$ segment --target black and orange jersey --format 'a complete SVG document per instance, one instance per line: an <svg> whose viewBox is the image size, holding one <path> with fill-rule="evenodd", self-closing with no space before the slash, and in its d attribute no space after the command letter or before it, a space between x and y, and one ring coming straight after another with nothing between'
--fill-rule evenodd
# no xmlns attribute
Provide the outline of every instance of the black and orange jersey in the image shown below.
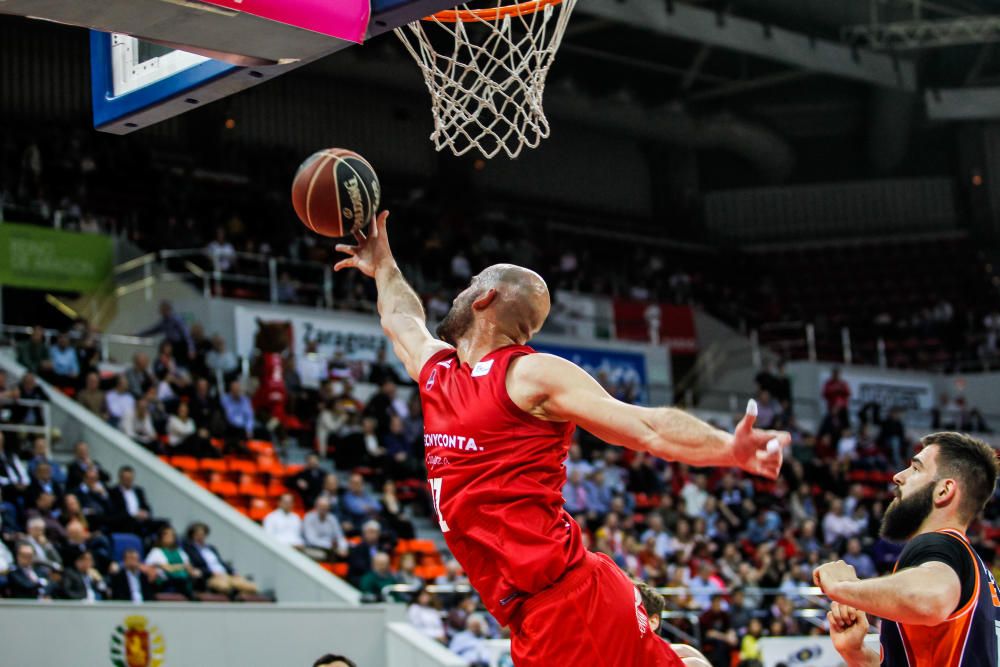
<svg viewBox="0 0 1000 667"><path fill-rule="evenodd" d="M919 566L928 562L942 562L953 568L962 583L962 593L958 607L947 620L937 626L920 626L884 620L881 630L882 664L888 667L998 667L998 646L1000 642L1000 593L991 572L972 548L964 534L954 530L944 530L917 536L907 545L896 564L896 570Z"/></svg>

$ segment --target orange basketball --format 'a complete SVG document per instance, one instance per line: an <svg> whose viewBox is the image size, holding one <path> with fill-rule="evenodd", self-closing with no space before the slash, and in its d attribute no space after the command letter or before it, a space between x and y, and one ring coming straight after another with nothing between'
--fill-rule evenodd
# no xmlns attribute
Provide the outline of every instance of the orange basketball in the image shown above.
<svg viewBox="0 0 1000 667"><path fill-rule="evenodd" d="M330 237L342 237L364 228L378 211L380 199L380 187L378 178L370 164L361 156L350 150L335 148L328 148L315 153L303 162L295 175L292 186L292 202L297 215L306 227L319 234Z"/></svg>

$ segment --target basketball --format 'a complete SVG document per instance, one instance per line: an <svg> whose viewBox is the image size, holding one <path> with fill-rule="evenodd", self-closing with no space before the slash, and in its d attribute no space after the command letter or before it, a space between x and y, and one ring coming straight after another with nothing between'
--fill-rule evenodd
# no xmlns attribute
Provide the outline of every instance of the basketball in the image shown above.
<svg viewBox="0 0 1000 667"><path fill-rule="evenodd" d="M329 148L314 153L301 164L294 178L292 188L292 202L297 215L306 227L321 235L329 237L341 237L350 235L366 226L378 210L380 199L380 187L378 178L370 164L358 154L349 150L337 148Z"/></svg>

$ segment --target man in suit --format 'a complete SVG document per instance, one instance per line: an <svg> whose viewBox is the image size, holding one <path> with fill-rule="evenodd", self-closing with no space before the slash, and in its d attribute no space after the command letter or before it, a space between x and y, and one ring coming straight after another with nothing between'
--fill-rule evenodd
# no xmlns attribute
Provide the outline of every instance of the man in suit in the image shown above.
<svg viewBox="0 0 1000 667"><path fill-rule="evenodd" d="M155 591L152 583L156 577L155 568L148 568L142 564L139 553L136 549L129 548L124 551L122 564L121 568L110 577L110 599L128 601L139 604L154 599Z"/></svg>
<svg viewBox="0 0 1000 667"><path fill-rule="evenodd" d="M30 545L35 552L34 563L35 569L50 579L52 571L58 572L62 570L62 563L61 556L57 548L46 536L46 522L42 517L33 516L27 520L27 533L24 542Z"/></svg>
<svg viewBox="0 0 1000 667"><path fill-rule="evenodd" d="M210 531L207 525L201 522L195 522L188 527L186 538L182 546L193 567L203 573L204 579L204 585L208 590L227 595L231 593L247 593L256 594L258 590L257 585L237 573L231 563L224 561L217 549L206 541Z"/></svg>
<svg viewBox="0 0 1000 667"><path fill-rule="evenodd" d="M69 567L64 572L58 596L65 599L93 602L105 599L108 593L107 586L100 574L94 567L93 555L88 551L83 551L77 557L73 567Z"/></svg>
<svg viewBox="0 0 1000 667"><path fill-rule="evenodd" d="M61 503L62 498L64 494L64 488L54 479L52 465L46 461L40 461L37 465L31 482L27 491L27 502L29 507L35 507L38 497L43 493L47 493L54 496L57 504Z"/></svg>
<svg viewBox="0 0 1000 667"><path fill-rule="evenodd" d="M315 454L308 454L305 467L292 477L292 484L301 497L305 506L310 509L314 506L316 498L323 488L325 478L327 473L320 467L319 457Z"/></svg>
<svg viewBox="0 0 1000 667"><path fill-rule="evenodd" d="M85 552L90 552L97 564L99 569L106 571L111 561L110 546L106 537L101 536L89 537L86 529L81 522L74 520L68 523L66 527L66 538L60 550L60 555L64 568L71 569L79 555Z"/></svg>
<svg viewBox="0 0 1000 667"><path fill-rule="evenodd" d="M135 472L131 466L125 465L118 470L118 485L112 488L109 492L113 522L120 531L136 533L145 536L155 533L159 523L152 518L152 511L147 501L144 490L135 484Z"/></svg>
<svg viewBox="0 0 1000 667"><path fill-rule="evenodd" d="M100 482L106 484L110 479L110 475L101 467L99 463L92 459L89 452L89 446L85 441L80 441L75 444L74 451L74 460L68 465L66 485L68 489L72 490L77 488L83 483L87 470L91 467L96 467Z"/></svg>
<svg viewBox="0 0 1000 667"><path fill-rule="evenodd" d="M349 568L348 579L353 585L357 586L362 576L372 569L372 562L376 553L381 552L392 553L393 544L387 539L383 538L381 527L377 521L369 520L362 526L362 542L352 547L348 554L347 560Z"/></svg>
<svg viewBox="0 0 1000 667"><path fill-rule="evenodd" d="M49 599L50 583L34 566L34 550L29 544L19 543L16 549L16 566L8 575L8 585L9 597L24 599Z"/></svg>
<svg viewBox="0 0 1000 667"><path fill-rule="evenodd" d="M87 520L94 529L101 529L111 519L113 511L110 494L100 477L100 472L98 468L92 465L88 469L81 484L77 487L76 494L81 506L82 511Z"/></svg>

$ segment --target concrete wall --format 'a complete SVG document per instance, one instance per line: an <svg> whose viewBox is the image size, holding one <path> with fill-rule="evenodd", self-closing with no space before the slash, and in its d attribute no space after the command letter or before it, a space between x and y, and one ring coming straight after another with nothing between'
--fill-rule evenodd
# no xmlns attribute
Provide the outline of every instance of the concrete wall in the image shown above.
<svg viewBox="0 0 1000 667"><path fill-rule="evenodd" d="M272 666L307 667L325 653L344 654L365 667L456 667L465 663L439 646L416 647L413 640L387 642L386 627L390 622L395 626L403 615L401 606L265 605L158 603L147 604L10 601L0 601L0 663L9 667L72 665L111 665L127 617L144 617L152 657L162 657L164 666L200 666L225 667ZM387 646L391 644L396 658L390 659Z"/></svg>

